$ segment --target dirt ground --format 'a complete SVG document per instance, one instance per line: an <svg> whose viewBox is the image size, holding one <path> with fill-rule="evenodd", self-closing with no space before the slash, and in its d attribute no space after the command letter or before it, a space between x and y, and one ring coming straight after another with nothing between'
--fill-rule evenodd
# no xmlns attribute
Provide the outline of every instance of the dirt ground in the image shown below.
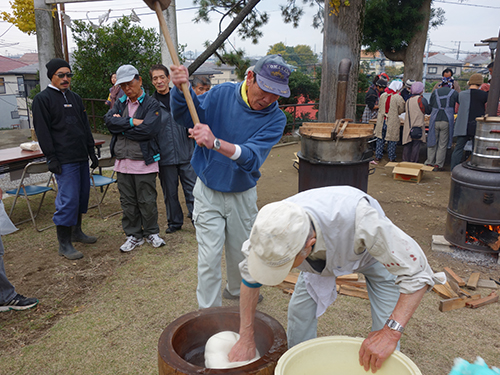
<svg viewBox="0 0 500 375"><path fill-rule="evenodd" d="M106 220L100 218L96 209L91 209L84 219L84 230L99 237L99 241L93 245L75 244L86 254L82 260L69 261L57 256L57 243L54 227L38 234L29 223L22 224L19 231L3 238L6 251L4 259L8 277L19 293L40 298L37 308L24 312L9 312L0 314L0 354L14 353L17 348L34 343L64 316L77 312L80 306L120 267L129 261L131 254L122 254L117 250L124 239L119 215ZM450 184L450 172L425 172L423 180L418 184L393 180L391 169L383 167L388 162L384 158L378 166L370 165L375 171L369 176L368 193L378 199L389 218L418 242L426 253L432 268L436 271L442 271L443 267L450 267L460 276L467 277L473 272L481 272L481 279L500 278L500 268L495 255L484 257L477 261L437 252L431 250L432 235L444 235ZM293 166L294 152L300 151L300 143L275 147L261 169L262 177L258 184L258 207L289 196L298 192L298 172ZM442 334L458 328L452 313L439 313L438 308L439 298L434 294L433 308L422 312L431 322L435 314L449 314L450 319ZM159 194L159 205L161 234L167 241L167 247L180 246L176 237L163 234L166 227L165 206ZM106 199L105 211L109 213L119 208L117 191L114 187ZM495 345L497 354L500 349L499 335L488 345ZM39 218L41 222L50 223L50 212ZM182 229L194 234L193 226L188 222ZM498 311L498 307L484 306L484 311ZM6 198L5 207L10 208L11 198ZM53 204L53 197L48 196L48 205ZM480 290L483 296L491 290ZM488 364L500 366L497 355L497 363ZM468 309L468 315L475 313Z"/></svg>

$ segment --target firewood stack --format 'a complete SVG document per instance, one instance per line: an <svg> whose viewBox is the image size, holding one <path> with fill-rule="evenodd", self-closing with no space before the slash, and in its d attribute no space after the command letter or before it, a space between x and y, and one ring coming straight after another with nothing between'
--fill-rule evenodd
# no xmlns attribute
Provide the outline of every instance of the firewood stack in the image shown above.
<svg viewBox="0 0 500 375"><path fill-rule="evenodd" d="M369 299L366 287L366 281L360 281L358 274L350 274L346 275L337 277L336 281L337 285L337 293L341 295L346 295L360 298L365 299ZM290 295L292 294L299 275L299 273L294 272L290 272L289 274L282 283L275 286L279 288L285 293Z"/></svg>
<svg viewBox="0 0 500 375"><path fill-rule="evenodd" d="M445 298L439 302L439 311L444 312L466 307L473 308L478 308L498 301L499 297L496 291L492 291L488 296L481 298L481 294L473 292L480 288L497 289L500 281L492 280L480 279L480 273L472 273L469 277L467 282L447 266L443 269L447 276L447 282L443 285L435 285L433 289L440 297ZM465 290L464 287L471 291Z"/></svg>
<svg viewBox="0 0 500 375"><path fill-rule="evenodd" d="M443 268L447 276L447 283L443 285L436 284L432 290L439 295L442 299L439 304L439 310L442 312L450 311L464 307L474 308L478 308L498 301L499 297L496 290L500 284L500 280L496 280L492 279L488 280L480 278L480 273L472 273L466 282L453 271L448 267ZM338 294L365 299L369 299L366 287L366 282L359 280L358 274L351 274L343 276L337 277L336 281ZM299 274L295 272L290 272L283 282L277 285L283 292L290 295L293 293ZM479 288L495 289L487 296L482 298L480 294L474 292Z"/></svg>

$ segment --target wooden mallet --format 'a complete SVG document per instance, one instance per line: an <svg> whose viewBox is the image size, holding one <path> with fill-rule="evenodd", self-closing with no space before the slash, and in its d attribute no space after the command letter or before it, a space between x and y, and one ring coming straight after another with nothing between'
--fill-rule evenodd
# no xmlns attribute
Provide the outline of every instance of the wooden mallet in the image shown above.
<svg viewBox="0 0 500 375"><path fill-rule="evenodd" d="M180 66L180 62L178 57L177 50L172 41L165 19L164 19L162 11L168 8L172 0L144 0L149 7L156 12L160 25L161 30L165 39L170 55L175 66ZM191 95L188 84L184 83L182 86L182 90L187 103L190 114L192 118L193 123L196 124L200 122Z"/></svg>

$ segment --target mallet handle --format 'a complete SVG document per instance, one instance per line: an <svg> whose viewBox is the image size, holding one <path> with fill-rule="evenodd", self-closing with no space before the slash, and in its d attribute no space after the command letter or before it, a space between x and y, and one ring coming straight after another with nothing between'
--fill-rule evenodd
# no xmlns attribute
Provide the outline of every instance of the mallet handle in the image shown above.
<svg viewBox="0 0 500 375"><path fill-rule="evenodd" d="M155 11L157 15L163 35L165 39L169 52L173 62L175 66L180 66L180 62L178 56L176 48L173 43L168 29L167 24L163 16L161 6L159 1L155 1L154 5L155 7ZM193 123L196 124L200 122L193 100L190 93L188 84L185 82L182 86L182 90L190 113L192 118Z"/></svg>

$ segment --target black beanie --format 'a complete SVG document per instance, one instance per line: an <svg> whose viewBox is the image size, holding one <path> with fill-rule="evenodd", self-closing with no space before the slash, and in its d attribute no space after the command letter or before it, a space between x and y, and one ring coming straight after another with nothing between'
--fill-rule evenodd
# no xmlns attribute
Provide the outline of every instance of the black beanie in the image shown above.
<svg viewBox="0 0 500 375"><path fill-rule="evenodd" d="M55 58L51 60L46 64L47 72L48 79L51 80L56 71L62 67L66 67L70 69L71 70L69 63L62 59L58 58Z"/></svg>

